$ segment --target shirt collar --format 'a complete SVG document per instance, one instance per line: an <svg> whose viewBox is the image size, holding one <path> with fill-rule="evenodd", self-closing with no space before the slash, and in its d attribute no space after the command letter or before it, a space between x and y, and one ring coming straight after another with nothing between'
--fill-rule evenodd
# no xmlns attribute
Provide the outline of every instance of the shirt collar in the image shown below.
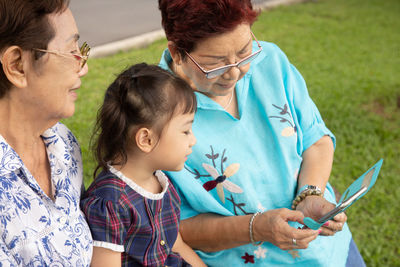
<svg viewBox="0 0 400 267"><path fill-rule="evenodd" d="M0 137L0 175L6 175L10 173L14 172L19 169L23 166L23 162L15 151L7 142L1 134Z"/></svg>
<svg viewBox="0 0 400 267"><path fill-rule="evenodd" d="M0 135L0 175L5 175L15 171L23 167L24 163L14 149L10 146L2 135ZM66 161L62 152L65 150L66 145L62 138L61 139L55 128L58 125L56 125L46 130L42 135L41 135L46 146L46 151L51 153L56 157L61 160Z"/></svg>

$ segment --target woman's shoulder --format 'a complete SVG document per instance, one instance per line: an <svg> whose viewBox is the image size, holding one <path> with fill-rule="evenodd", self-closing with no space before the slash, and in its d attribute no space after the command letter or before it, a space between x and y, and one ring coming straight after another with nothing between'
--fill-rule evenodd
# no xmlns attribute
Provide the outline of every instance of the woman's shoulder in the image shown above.
<svg viewBox="0 0 400 267"><path fill-rule="evenodd" d="M261 64L267 62L275 61L284 62L288 62L287 56L285 54L280 48L279 46L273 43L265 41L259 41L260 44L262 48L262 53L261 51L259 58L258 56L254 62L254 66L255 65Z"/></svg>

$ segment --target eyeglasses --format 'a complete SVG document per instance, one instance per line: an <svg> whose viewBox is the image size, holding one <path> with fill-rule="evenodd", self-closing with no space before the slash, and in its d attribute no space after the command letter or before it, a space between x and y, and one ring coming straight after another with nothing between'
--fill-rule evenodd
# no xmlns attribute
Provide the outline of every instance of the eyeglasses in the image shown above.
<svg viewBox="0 0 400 267"><path fill-rule="evenodd" d="M233 64L230 64L213 69L209 70L206 70L202 67L196 61L189 53L185 51L186 54L199 69L205 74L206 78L211 79L219 76L225 73L231 69L232 67L236 67L239 68L250 63L251 61L255 59L262 50L262 48L260 44L252 32L250 31L252 36L256 42L257 44L259 49L255 52L237 62Z"/></svg>
<svg viewBox="0 0 400 267"><path fill-rule="evenodd" d="M84 42L80 48L80 54L68 53L61 52L53 50L36 49L32 49L34 50L42 52L49 53L61 56L70 58L72 56L77 60L80 62L80 70L82 70L86 63L89 57L90 53L90 46L86 43L88 42Z"/></svg>

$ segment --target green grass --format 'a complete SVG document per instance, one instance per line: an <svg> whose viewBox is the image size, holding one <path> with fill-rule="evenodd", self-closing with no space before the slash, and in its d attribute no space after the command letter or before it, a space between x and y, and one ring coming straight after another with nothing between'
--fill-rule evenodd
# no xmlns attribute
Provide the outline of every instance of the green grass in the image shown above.
<svg viewBox="0 0 400 267"><path fill-rule="evenodd" d="M330 181L337 188L342 191L353 181L380 158L385 159L380 176L375 186L367 196L358 202L347 212L349 224L356 242L368 266L400 266L399 224L400 176L400 0L321 0L296 5L281 7L262 13L253 27L254 32L258 39L277 43L303 75L308 85L310 95L316 103L327 125L337 136L337 145L332 175ZM82 146L84 165L85 185L90 183L95 165L89 151L89 140L96 114L107 86L121 70L132 64L140 62L157 63L166 43L166 39L155 42L147 48L134 50L105 58L90 60L90 73L84 78L77 105L77 111L73 117L64 121L76 135Z"/></svg>

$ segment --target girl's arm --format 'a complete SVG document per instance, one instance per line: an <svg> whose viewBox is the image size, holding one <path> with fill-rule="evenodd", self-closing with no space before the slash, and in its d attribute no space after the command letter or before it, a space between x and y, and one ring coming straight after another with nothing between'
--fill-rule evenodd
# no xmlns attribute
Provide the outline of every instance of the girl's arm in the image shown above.
<svg viewBox="0 0 400 267"><path fill-rule="evenodd" d="M178 231L178 235L174 245L172 248L172 251L180 254L180 255L184 260L190 264L195 267L204 267L206 266L199 256L195 253L193 249L188 246L183 240L179 232Z"/></svg>
<svg viewBox="0 0 400 267"><path fill-rule="evenodd" d="M91 267L107 267L111 266L116 267L121 267L121 252L117 252L109 249L94 246L93 249L93 254L92 258Z"/></svg>

